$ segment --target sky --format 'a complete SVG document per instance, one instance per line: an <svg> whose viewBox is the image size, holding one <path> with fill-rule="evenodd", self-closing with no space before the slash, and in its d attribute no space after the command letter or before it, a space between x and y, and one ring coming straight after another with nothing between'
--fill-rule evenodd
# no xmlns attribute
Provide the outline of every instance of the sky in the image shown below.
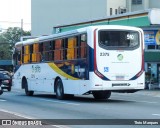
<svg viewBox="0 0 160 128"><path fill-rule="evenodd" d="M21 27L21 22L23 18L23 29L27 31L30 31L31 29L31 0L0 0L0 28L5 29L7 29L9 27Z"/></svg>

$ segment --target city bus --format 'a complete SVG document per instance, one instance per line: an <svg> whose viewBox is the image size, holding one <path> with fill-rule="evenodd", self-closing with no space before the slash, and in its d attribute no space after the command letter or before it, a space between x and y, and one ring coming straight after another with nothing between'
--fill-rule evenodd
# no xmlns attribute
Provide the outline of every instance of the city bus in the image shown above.
<svg viewBox="0 0 160 128"><path fill-rule="evenodd" d="M25 95L32 96L36 92L44 92L51 93L55 94L58 99L63 99L67 96L82 95L92 94L95 99L107 99L111 96L111 92L132 93L144 89L144 35L142 29L135 27L124 26L114 25L100 25L98 26L90 26L47 36L37 37L39 38L18 42L15 44L15 48L13 56L14 73L13 78L13 87L25 90Z"/></svg>

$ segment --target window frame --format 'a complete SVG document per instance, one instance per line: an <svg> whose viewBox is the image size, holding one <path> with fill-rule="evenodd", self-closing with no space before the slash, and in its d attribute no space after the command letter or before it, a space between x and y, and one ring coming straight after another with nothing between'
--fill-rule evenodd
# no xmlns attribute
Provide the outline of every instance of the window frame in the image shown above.
<svg viewBox="0 0 160 128"><path fill-rule="evenodd" d="M139 5L143 3L143 1L141 0L132 0L132 5Z"/></svg>
<svg viewBox="0 0 160 128"><path fill-rule="evenodd" d="M82 32L84 33L73 34L65 36L62 36L46 40L47 41L42 41L30 44L24 45L23 44L21 54L22 58L22 64L35 63L52 62L56 62L69 61L83 59L87 58L88 56L87 38L87 34L86 32ZM67 59L68 40L70 38L75 38L76 42L75 46L73 48L76 56L75 58L75 55L73 59ZM56 40L60 40L62 41L61 48L59 50L61 55L63 53L62 57L60 57L60 60L56 60L54 59L56 48ZM85 51L86 53L85 58L81 58L81 35L85 35L86 37L85 43L86 43L85 47L86 51ZM32 54L40 54L40 60L38 61L32 61ZM29 62L24 62L24 57L25 55L29 55ZM38 44L38 48L37 52L34 52L34 45L37 44ZM29 48L28 51L30 53L26 54L26 49L25 51L26 45ZM45 53L48 52L48 60L46 60L46 58ZM49 49L46 49L46 43L49 43L47 47Z"/></svg>
<svg viewBox="0 0 160 128"><path fill-rule="evenodd" d="M113 29L115 30L111 29L102 29L98 31L98 45L102 48L108 50L134 50L140 47L140 41L141 43L140 36L139 32L134 30L127 30ZM127 31L131 31L136 32L138 33L138 45L131 47L127 47L121 46L123 47L117 46L106 46L100 43L100 32L102 31L125 31L123 32Z"/></svg>
<svg viewBox="0 0 160 128"><path fill-rule="evenodd" d="M113 14L113 10L114 9L110 8L110 16L114 15Z"/></svg>

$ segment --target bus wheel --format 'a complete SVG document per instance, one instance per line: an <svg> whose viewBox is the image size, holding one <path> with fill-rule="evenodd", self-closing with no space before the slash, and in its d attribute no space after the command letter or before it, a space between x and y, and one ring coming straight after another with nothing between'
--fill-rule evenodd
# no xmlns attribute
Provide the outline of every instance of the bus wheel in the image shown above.
<svg viewBox="0 0 160 128"><path fill-rule="evenodd" d="M25 87L25 94L28 96L33 96L34 92L35 91L29 91L28 88L28 84L26 80L22 80L24 81L22 82L24 87Z"/></svg>
<svg viewBox="0 0 160 128"><path fill-rule="evenodd" d="M96 91L92 92L92 93L95 99L108 99L111 95L111 91Z"/></svg>
<svg viewBox="0 0 160 128"><path fill-rule="evenodd" d="M11 90L11 86L6 89L10 92Z"/></svg>
<svg viewBox="0 0 160 128"><path fill-rule="evenodd" d="M56 82L56 95L57 99L61 100L64 99L65 96L64 93L63 83L62 83L61 79L58 79Z"/></svg>
<svg viewBox="0 0 160 128"><path fill-rule="evenodd" d="M3 93L2 89L1 91L0 89L0 95L4 94Z"/></svg>

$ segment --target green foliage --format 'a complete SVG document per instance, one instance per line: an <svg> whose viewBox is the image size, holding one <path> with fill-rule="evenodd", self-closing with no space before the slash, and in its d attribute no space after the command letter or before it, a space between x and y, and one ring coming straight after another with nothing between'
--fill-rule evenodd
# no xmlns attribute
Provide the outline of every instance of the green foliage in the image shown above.
<svg viewBox="0 0 160 128"><path fill-rule="evenodd" d="M10 60L12 55L12 52L10 48L10 45L6 44L0 44L0 60Z"/></svg>
<svg viewBox="0 0 160 128"><path fill-rule="evenodd" d="M22 30L21 32L21 28L17 27L10 27L7 29L8 30L0 34L0 60L3 59L11 59L13 47L14 47L15 43L20 41L20 37L23 36L29 36L31 35L30 31L24 31Z"/></svg>

